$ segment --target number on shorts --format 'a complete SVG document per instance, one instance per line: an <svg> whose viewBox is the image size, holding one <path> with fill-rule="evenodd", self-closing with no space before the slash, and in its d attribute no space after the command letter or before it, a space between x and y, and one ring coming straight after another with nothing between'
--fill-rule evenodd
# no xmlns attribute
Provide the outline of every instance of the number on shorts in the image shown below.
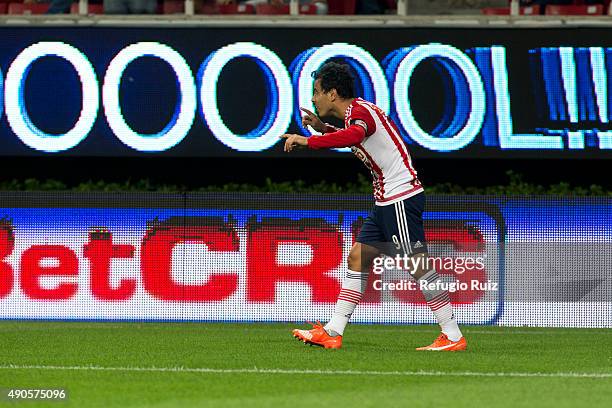
<svg viewBox="0 0 612 408"><path fill-rule="evenodd" d="M392 240L397 250L399 250L401 248L401 244L397 236L396 235L392 235Z"/></svg>

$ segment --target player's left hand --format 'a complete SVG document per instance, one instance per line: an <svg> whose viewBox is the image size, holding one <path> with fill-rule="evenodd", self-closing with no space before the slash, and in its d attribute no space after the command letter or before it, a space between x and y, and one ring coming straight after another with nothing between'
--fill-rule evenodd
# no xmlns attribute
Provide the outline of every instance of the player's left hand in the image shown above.
<svg viewBox="0 0 612 408"><path fill-rule="evenodd" d="M280 138L285 139L284 152L291 152L295 146L308 146L307 138L303 136L295 134L283 134Z"/></svg>

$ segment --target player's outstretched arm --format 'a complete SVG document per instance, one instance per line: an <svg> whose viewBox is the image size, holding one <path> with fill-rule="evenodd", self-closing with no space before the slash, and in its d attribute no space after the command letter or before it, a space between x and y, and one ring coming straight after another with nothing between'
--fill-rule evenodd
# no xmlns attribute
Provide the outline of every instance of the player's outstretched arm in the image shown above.
<svg viewBox="0 0 612 408"><path fill-rule="evenodd" d="M284 152L291 152L295 146L301 146L308 147L312 149L335 148L350 147L362 142L365 137L366 131L362 126L356 124L344 129L321 136L314 136L306 137L295 134L285 134L279 137L285 139Z"/></svg>
<svg viewBox="0 0 612 408"><path fill-rule="evenodd" d="M325 134L321 136L312 136L307 139L307 146L312 149L337 148L341 148L354 146L362 142L366 135L366 131L362 126L354 124L345 129L341 129L337 131Z"/></svg>

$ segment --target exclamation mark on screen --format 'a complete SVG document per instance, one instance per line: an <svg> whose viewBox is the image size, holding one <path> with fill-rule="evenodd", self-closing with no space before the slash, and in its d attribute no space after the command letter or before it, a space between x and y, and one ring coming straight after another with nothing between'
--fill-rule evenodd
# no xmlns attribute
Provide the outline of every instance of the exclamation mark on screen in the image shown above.
<svg viewBox="0 0 612 408"><path fill-rule="evenodd" d="M571 47L560 47L559 52L561 67L561 71L565 96L569 118L571 123L578 123L578 104L577 89L576 66L574 54L574 49ZM584 133L581 131L568 131L568 147L571 149L584 149Z"/></svg>
<svg viewBox="0 0 612 408"><path fill-rule="evenodd" d="M599 110L599 116L601 123L609 125L609 120L612 115L612 103L610 97L612 94L612 85L608 79L608 74L612 73L612 49L608 48L605 50L599 47L591 47L591 64L593 71L593 80L597 102ZM597 134L599 141L599 149L612 149L612 130L603 131L598 129Z"/></svg>
<svg viewBox="0 0 612 408"><path fill-rule="evenodd" d="M559 52L561 67L562 78L564 87L565 97L567 105L569 117L571 123L578 123L578 108L576 86L576 70L574 56L574 51L572 47L560 47Z"/></svg>
<svg viewBox="0 0 612 408"><path fill-rule="evenodd" d="M599 47L590 47L590 59L592 72L593 84L597 103L600 123L608 123L608 99L607 90L608 86L604 52L603 48Z"/></svg>

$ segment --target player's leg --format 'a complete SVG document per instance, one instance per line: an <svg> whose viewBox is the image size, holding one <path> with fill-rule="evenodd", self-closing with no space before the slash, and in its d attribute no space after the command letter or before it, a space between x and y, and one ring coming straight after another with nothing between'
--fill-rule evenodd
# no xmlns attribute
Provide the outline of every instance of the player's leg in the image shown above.
<svg viewBox="0 0 612 408"><path fill-rule="evenodd" d="M413 270L409 271L417 281L428 304L441 328L442 334L429 346L420 348L417 350L442 350L455 351L465 349L466 343L455 319L448 291L443 289L442 280L434 268L429 269L427 260L428 255L422 216L425 204L425 195L422 193L394 204L394 220L387 223L391 229L393 242L399 241L402 248L412 259Z"/></svg>
<svg viewBox="0 0 612 408"><path fill-rule="evenodd" d="M448 291L441 285L443 281L434 268L430 269L427 268L427 253L421 253L412 256L416 258L414 263L419 265L414 272L414 277L422 288L421 290L441 329L441 334L431 345L423 347L417 348L417 350L441 350L456 351L465 349L466 342L457 323L453 310Z"/></svg>
<svg viewBox="0 0 612 408"><path fill-rule="evenodd" d="M356 307L359 303L366 289L370 267L373 261L380 253L378 249L372 246L358 242L356 242L351 249L347 260L348 268L346 276L342 283L342 288L338 296L338 298L332 318L325 326L326 331L332 336L342 336L345 328Z"/></svg>
<svg viewBox="0 0 612 408"><path fill-rule="evenodd" d="M384 235L377 221L378 211L375 207L364 223L347 259L348 267L347 274L342 284L342 289L338 297L334 313L328 324L324 327L319 324L314 325L314 329L306 330L294 329L292 335L305 343L318 345L328 348L340 348L342 344L342 337L346 326L355 308L361 299L366 287L368 275L372 261L381 252L374 246L384 241Z"/></svg>

